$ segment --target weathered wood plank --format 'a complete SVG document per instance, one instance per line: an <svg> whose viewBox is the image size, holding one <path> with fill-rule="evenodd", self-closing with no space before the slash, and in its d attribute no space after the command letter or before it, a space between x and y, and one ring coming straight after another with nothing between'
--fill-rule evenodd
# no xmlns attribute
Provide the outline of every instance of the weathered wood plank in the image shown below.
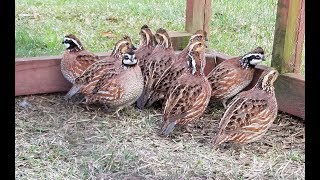
<svg viewBox="0 0 320 180"><path fill-rule="evenodd" d="M16 58L15 63L15 96L23 95L38 94L47 93L68 91L71 86L71 84L65 79L61 73L60 68L61 56L41 56L43 57L20 58ZM107 53L97 53L100 57L104 57L110 54L109 52Z"/></svg>
<svg viewBox="0 0 320 180"><path fill-rule="evenodd" d="M67 91L71 87L69 83L65 80L60 71L60 60L51 59L43 60L20 61L16 61L15 66L15 96L22 95L34 94L49 93L63 91Z"/></svg>
<svg viewBox="0 0 320 180"><path fill-rule="evenodd" d="M275 89L278 106L280 111L282 111L296 116L304 119L305 117L305 80L304 76L301 75L296 73L287 73L283 74L280 74L274 85ZM254 77L252 81L249 86L244 89L245 90L251 89L256 83L260 76L264 70L269 69L269 67L262 65L258 65L255 72Z"/></svg>
<svg viewBox="0 0 320 180"><path fill-rule="evenodd" d="M304 29L305 13L305 4L304 0L295 1L285 0L279 0L278 2L276 22L273 48L273 52L271 66L276 68L280 73L286 73L293 72L300 73L301 57L304 39L305 27Z"/></svg>
<svg viewBox="0 0 320 180"><path fill-rule="evenodd" d="M181 50L185 48L187 45L190 38L192 34L185 32L178 32L172 31L167 33L169 34L169 35L171 39L173 48L177 51L177 50Z"/></svg>
<svg viewBox="0 0 320 180"><path fill-rule="evenodd" d="M300 10L298 18L297 32L299 33L297 35L296 50L297 48L294 60L294 73L301 73L302 55L304 41L305 35L305 0L300 0Z"/></svg>
<svg viewBox="0 0 320 180"><path fill-rule="evenodd" d="M40 57L16 58L15 69L15 96L22 95L37 94L63 91L67 91L71 85L65 80L60 71L60 64L61 56L44 56ZM169 32L169 36L170 36L175 50L182 50L187 44L191 34L186 32ZM110 52L106 52L102 53L98 53L96 54L102 58L110 55Z"/></svg>
<svg viewBox="0 0 320 180"><path fill-rule="evenodd" d="M192 33L193 33L200 29L206 30L209 35L209 25L211 18L211 0L187 0L186 11L186 23L185 28L187 32Z"/></svg>
<svg viewBox="0 0 320 180"><path fill-rule="evenodd" d="M274 85L275 87L277 101L279 108L279 110L296 116L305 119L305 79L302 75L295 73L286 73L284 74L280 74ZM207 61L211 67L207 67L209 68L204 70L206 75L211 70L218 64L227 59L232 57L217 52L213 52L212 54L207 55ZM269 67L262 65L257 65L253 80L243 91L249 90L255 85L257 81L260 77L263 71L269 69ZM216 63L210 62L210 60L213 62L216 56Z"/></svg>
<svg viewBox="0 0 320 180"><path fill-rule="evenodd" d="M70 83L66 81L62 74L61 75L60 66L61 56L41 56L43 57L21 58L16 58L15 67L15 96L24 95L36 94L58 92L62 92L66 91L71 87ZM215 65L214 61L209 60L208 65L205 70L205 73L208 73ZM221 56L224 56L220 53L214 54L213 50L209 55L209 59L213 59L214 56L218 56L218 60L221 61ZM102 58L110 55L110 52L105 53L95 53Z"/></svg>
<svg viewBox="0 0 320 180"><path fill-rule="evenodd" d="M59 92L67 92L71 86L71 84L65 80L60 71L60 64L61 56L52 56L48 57L20 58L16 58L15 85L15 96L24 95ZM279 106L279 110L299 117L304 118L305 104L304 99L305 95L304 86L304 77L292 73L288 73L279 76L278 80L275 82L276 94ZM205 70L205 74L207 74L218 64L223 61L232 57L212 50L206 50L206 56L207 64ZM263 70L270 68L262 65L258 65L252 83L244 90L247 90L254 86L260 76ZM98 56L104 57L110 54L108 53L97 53ZM179 51L175 52L179 54Z"/></svg>
<svg viewBox="0 0 320 180"><path fill-rule="evenodd" d="M278 105L279 106L279 110L302 118L305 119L305 81L304 76L294 73L286 73L279 76L275 83L275 88Z"/></svg>
<svg viewBox="0 0 320 180"><path fill-rule="evenodd" d="M211 4L211 0L207 0L205 1L204 12L204 19L203 30L205 30L208 34L209 37L210 29L210 24L212 12Z"/></svg>

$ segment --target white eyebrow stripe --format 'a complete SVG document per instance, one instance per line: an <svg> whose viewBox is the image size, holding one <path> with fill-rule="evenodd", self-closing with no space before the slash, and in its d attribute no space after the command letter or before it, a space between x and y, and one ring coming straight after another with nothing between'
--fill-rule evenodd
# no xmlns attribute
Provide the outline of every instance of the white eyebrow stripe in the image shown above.
<svg viewBox="0 0 320 180"><path fill-rule="evenodd" d="M165 44L165 48L168 48L169 46L168 38L163 34L161 34L159 33L160 36L162 36L164 41L163 44Z"/></svg>
<svg viewBox="0 0 320 180"><path fill-rule="evenodd" d="M75 40L74 39L65 37L64 40L70 40L74 42L80 50L81 48L82 50L82 46L78 44L79 43Z"/></svg>
<svg viewBox="0 0 320 180"><path fill-rule="evenodd" d="M146 36L146 42L147 40L146 44L149 45L150 39L150 37L148 33L146 32L148 31L142 30L145 34Z"/></svg>
<svg viewBox="0 0 320 180"><path fill-rule="evenodd" d="M251 53L246 55L242 58L247 58L253 55L258 56L262 58L264 56L262 54L258 53Z"/></svg>

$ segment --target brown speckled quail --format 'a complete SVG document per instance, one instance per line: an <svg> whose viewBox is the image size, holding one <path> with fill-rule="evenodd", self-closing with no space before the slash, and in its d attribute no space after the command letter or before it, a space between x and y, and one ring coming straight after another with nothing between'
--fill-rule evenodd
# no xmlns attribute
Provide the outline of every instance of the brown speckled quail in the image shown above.
<svg viewBox="0 0 320 180"><path fill-rule="evenodd" d="M108 112L113 111L119 116L118 112L123 108L132 104L136 101L141 94L143 89L143 79L140 67L138 65L138 61L135 57L134 48L129 37L125 37L116 44L112 54L113 59L108 58L100 61L94 64L83 73L84 74L75 81L83 84L80 90L85 96L87 106L89 104L96 103L103 104Z"/></svg>
<svg viewBox="0 0 320 180"><path fill-rule="evenodd" d="M64 38L62 44L64 44L66 48L65 52L63 54L61 61L61 71L63 75L69 82L73 84L75 83L75 79L81 75L85 69L86 69L92 64L98 61L99 57L92 53L87 51L83 46L80 41L75 35L71 34L64 36Z"/></svg>
<svg viewBox="0 0 320 180"><path fill-rule="evenodd" d="M265 70L261 75L255 86L250 90L241 92L234 97L230 103L221 120L219 124L219 131L214 139L213 147L217 147L219 144L230 141L239 144L244 144L249 143L255 141L263 136L271 125L277 116L278 109L277 102L273 85L279 74L275 69L271 68L269 70Z"/></svg>
<svg viewBox="0 0 320 180"><path fill-rule="evenodd" d="M144 90L141 96L138 100L137 103L137 107L141 109L143 109L148 100L152 94L154 90L154 87L158 84L162 77L165 72L169 70L169 69L176 59L177 57L172 46L172 43L170 38L166 30L162 28L159 28L156 32L155 36L156 38L157 43L158 43L147 61L145 61L145 65L143 73L144 75Z"/></svg>
<svg viewBox="0 0 320 180"><path fill-rule="evenodd" d="M184 71L188 71L189 65L186 63L189 58L189 53L194 50L193 48L198 46L195 46L196 44L201 43L205 44L206 39L206 32L202 30L198 30L195 34L191 36L188 44L184 49L183 51L179 53L178 57L181 57L176 60L168 71L166 71L162 78L159 82L154 88L153 94L151 95L146 104L146 107L150 107L153 103L164 98L168 91L171 85L175 85L175 80L179 78L183 73Z"/></svg>
<svg viewBox="0 0 320 180"><path fill-rule="evenodd" d="M225 109L228 108L226 104L227 100L233 97L251 83L255 69L255 66L264 60L264 51L261 47L257 47L257 48L246 54L242 56L229 59L222 62L215 67L207 76L212 88L212 99L221 101Z"/></svg>
<svg viewBox="0 0 320 180"><path fill-rule="evenodd" d="M154 35L151 30L147 25L143 25L139 33L140 37L140 44L138 48L135 52L135 55L138 60L138 64L140 66L142 73L145 65L145 62L151 54L155 47L157 43Z"/></svg>
<svg viewBox="0 0 320 180"><path fill-rule="evenodd" d="M202 41L208 41L207 34L207 32L203 30L197 30L190 38L188 44L178 55L178 60L183 59L182 61L186 60L184 59L187 58L188 58L188 53L190 45L195 42Z"/></svg>
<svg viewBox="0 0 320 180"><path fill-rule="evenodd" d="M205 54L204 52L206 47L204 43L200 42L193 46L191 53L189 51L189 58L186 63L189 65L188 71L184 71L182 75L176 80L174 85L170 89L167 95L164 110L163 121L164 119L164 124L162 128L162 132L166 135L169 135L173 130L177 124L184 125L192 122L200 117L203 113L208 105L211 95L211 88L209 83L207 79L204 74L204 68L206 63Z"/></svg>
<svg viewBox="0 0 320 180"><path fill-rule="evenodd" d="M67 98L71 98L74 95L79 92L84 95L90 94L96 85L96 84L105 73L109 71L113 71L114 67L112 66L120 66L122 60L127 53L133 51L131 50L136 48L132 45L131 37L125 36L123 38L116 43L112 52L110 56L104 58L94 63L87 68L80 76L75 79L75 82L73 86L66 96Z"/></svg>
<svg viewBox="0 0 320 180"><path fill-rule="evenodd" d="M104 105L108 111L115 111L119 117L118 111L125 107L130 105L134 103L140 96L143 90L143 79L140 67L137 65L138 61L135 57L134 52L129 52L124 57L120 66L116 64L108 67L109 70L102 76L90 94L87 95L86 103L89 104L95 103L99 103Z"/></svg>

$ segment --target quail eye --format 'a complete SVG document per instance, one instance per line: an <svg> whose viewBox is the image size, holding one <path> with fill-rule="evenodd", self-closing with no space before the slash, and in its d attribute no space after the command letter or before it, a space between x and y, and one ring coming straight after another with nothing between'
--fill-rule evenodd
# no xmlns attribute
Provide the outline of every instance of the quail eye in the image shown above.
<svg viewBox="0 0 320 180"><path fill-rule="evenodd" d="M129 60L129 56L127 55L125 55L124 58L125 60Z"/></svg>

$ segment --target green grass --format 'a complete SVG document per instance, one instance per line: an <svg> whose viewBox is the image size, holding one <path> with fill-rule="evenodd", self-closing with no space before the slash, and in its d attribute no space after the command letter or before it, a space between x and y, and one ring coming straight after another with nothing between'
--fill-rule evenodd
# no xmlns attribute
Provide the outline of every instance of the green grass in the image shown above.
<svg viewBox="0 0 320 180"><path fill-rule="evenodd" d="M86 0L82 1L78 0L67 1L63 0L52 1L48 0L17 0L15 16L16 22L16 57L21 57L51 55L60 55L64 49L61 43L63 36L69 33L73 33L78 36L87 49L94 52L103 52L110 51L113 47L114 43L124 35L129 35L137 45L139 41L138 31L143 24L147 24L155 31L157 28L162 27L170 31L184 31L185 23L185 16L186 0L169 0L165 1L157 0L132 0L92 1ZM262 46L269 55L264 65L271 65L271 58L276 15L277 0L259 0L255 1L237 0L214 0L212 3L212 15L210 23L209 48L229 55L236 56L240 55L249 51L257 46ZM101 33L103 32L110 32L116 36L112 38L104 37ZM304 64L301 72L304 74ZM302 61L304 62L304 54Z"/></svg>
<svg viewBox="0 0 320 180"><path fill-rule="evenodd" d="M129 35L133 40L136 45L139 41L138 33L140 28L144 23L150 25L154 30L159 27L163 27L169 30L184 31L185 9L185 1L169 1L163 2L158 0L148 1L133 0L127 1L116 0L112 1L50 1L46 0L42 1L32 0L26 1L18 0L16 8L16 57L47 55L58 55L62 53L64 49L61 43L64 35L71 33L77 35L87 49L96 52L101 52L110 51L113 47L114 43L120 38L125 35ZM103 37L101 33L111 31L117 37L113 38ZM38 13L40 18L36 19L33 16L34 13ZM32 16L23 16L24 14Z"/></svg>

